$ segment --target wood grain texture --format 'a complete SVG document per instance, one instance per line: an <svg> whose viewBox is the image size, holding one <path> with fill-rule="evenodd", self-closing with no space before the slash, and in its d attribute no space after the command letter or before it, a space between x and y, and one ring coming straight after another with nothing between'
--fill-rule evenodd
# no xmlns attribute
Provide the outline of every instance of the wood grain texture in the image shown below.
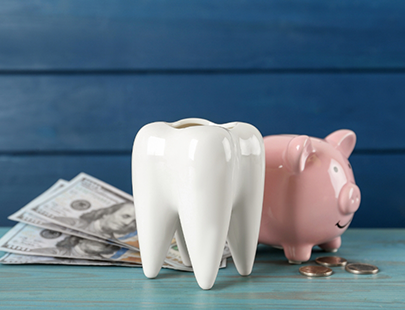
<svg viewBox="0 0 405 310"><path fill-rule="evenodd" d="M252 275L245 277L239 276L230 258L228 262L228 267L220 271L213 289L205 292L199 288L192 273L162 270L156 279L147 279L140 268L80 266L49 266L31 265L14 266L0 265L0 301L4 308L83 309L150 308L201 309L243 309L250 308L267 309L271 308L282 309L381 309L403 309L405 305L404 295L405 287L405 230L349 229L343 236L342 247L337 254L353 262L361 262L375 264L381 269L377 275L355 275L347 272L341 267L333 267L334 274L326 278L308 278L298 274L299 265L289 265L281 251L265 246L259 245ZM310 264L314 264L313 259L326 254L314 249ZM2 228L0 233L4 234L8 229Z"/></svg>
<svg viewBox="0 0 405 310"><path fill-rule="evenodd" d="M248 1L236 0L217 1L211 0L189 1L185 0L165 1L145 1L112 0L106 1L54 0L2 0L0 8L0 70L49 70L118 69L122 70L221 69L253 69L324 68L335 69L360 68L387 69L405 68L405 35L405 5L403 1L364 0L354 1L349 0L339 1L306 0L270 1L260 0Z"/></svg>
<svg viewBox="0 0 405 310"><path fill-rule="evenodd" d="M29 151L130 151L136 133L144 124L159 120L174 121L188 117L206 118L218 123L223 123L236 120L252 123L265 135L285 133L304 134L319 137L325 137L334 130L345 128L354 130L358 136L356 151L373 150L405 150L405 140L403 136L405 129L405 107L403 103L405 96L405 74L214 74L101 75L26 75L0 76L0 152Z"/></svg>
<svg viewBox="0 0 405 310"><path fill-rule="evenodd" d="M130 154L114 155L88 154L90 155L46 155L24 156L0 156L0 170L2 174L0 182L0 225L7 226L14 224L6 218L11 214L15 212L44 191L60 178L69 180L82 171L94 176L128 193L132 193L130 163ZM357 183L361 190L362 196L361 206L354 217L351 227L405 227L405 184L404 176L405 172L405 155L353 155L350 159Z"/></svg>

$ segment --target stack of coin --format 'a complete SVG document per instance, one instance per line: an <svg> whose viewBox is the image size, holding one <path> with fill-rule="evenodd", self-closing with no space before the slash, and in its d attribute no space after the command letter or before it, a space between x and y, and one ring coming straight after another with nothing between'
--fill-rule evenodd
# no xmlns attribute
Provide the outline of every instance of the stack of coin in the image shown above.
<svg viewBox="0 0 405 310"><path fill-rule="evenodd" d="M303 275L310 277L317 277L328 276L332 275L333 271L328 267L346 266L345 270L351 273L358 274L375 274L379 271L378 267L369 264L361 263L352 263L348 264L346 259L340 257L334 256L328 256L326 257L319 257L315 260L318 264L323 266L304 266L299 269L299 272Z"/></svg>

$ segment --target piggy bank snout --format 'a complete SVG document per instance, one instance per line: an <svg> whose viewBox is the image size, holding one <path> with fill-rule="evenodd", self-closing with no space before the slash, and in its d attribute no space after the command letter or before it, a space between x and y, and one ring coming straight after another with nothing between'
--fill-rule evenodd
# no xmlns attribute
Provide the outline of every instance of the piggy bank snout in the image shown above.
<svg viewBox="0 0 405 310"><path fill-rule="evenodd" d="M356 212L359 207L361 199L361 195L360 190L356 184L352 183L348 183L343 186L343 187L339 195L339 202L338 200L340 210L343 214L348 215L353 213Z"/></svg>

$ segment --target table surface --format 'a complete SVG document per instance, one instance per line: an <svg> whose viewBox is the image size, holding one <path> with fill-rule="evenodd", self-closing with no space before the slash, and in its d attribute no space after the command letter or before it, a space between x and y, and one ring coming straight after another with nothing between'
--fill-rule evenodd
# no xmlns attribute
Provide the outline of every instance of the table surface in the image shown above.
<svg viewBox="0 0 405 310"><path fill-rule="evenodd" d="M288 265L282 251L259 244L253 273L247 277L239 276L230 258L227 268L220 270L214 287L208 291L200 290L192 273L163 269L156 279L146 279L141 268L83 266L9 265L0 265L0 302L2 309L24 307L41 309L50 308L73 308L98 309L131 307L156 308L233 308L271 308L283 309L298 308L302 309L383 308L405 308L405 229L349 229L342 237L342 246L336 255L346 258L350 262L361 262L374 264L380 268L380 273L373 275L356 275L346 272L343 267L333 267L333 276L321 278L310 278L300 275L298 271L300 265ZM326 254L315 248L308 264L313 264L316 257L335 254ZM9 228L0 228L0 235L4 234Z"/></svg>

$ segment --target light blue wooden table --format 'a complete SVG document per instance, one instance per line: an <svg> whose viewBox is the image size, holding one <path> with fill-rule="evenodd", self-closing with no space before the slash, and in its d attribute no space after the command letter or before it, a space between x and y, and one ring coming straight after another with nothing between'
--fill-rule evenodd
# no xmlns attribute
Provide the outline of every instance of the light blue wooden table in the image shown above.
<svg viewBox="0 0 405 310"><path fill-rule="evenodd" d="M0 309L11 308L56 309L75 308L79 309L160 308L188 309L193 308L218 308L241 309L246 308L307 309L362 309L381 308L386 309L405 308L405 229L349 229L343 236L343 245L337 254L353 262L364 262L374 264L381 268L377 275L355 275L347 272L341 267L333 267L334 275L324 278L308 278L298 274L299 265L289 265L280 250L260 245L258 249L255 266L251 276L240 278L230 258L227 269L220 270L214 287L209 291L204 291L199 288L192 273L164 270L153 280L145 278L140 268L76 266L13 265L0 265ZM311 260L326 254L320 251L314 251ZM2 227L0 234L3 235L8 230Z"/></svg>

